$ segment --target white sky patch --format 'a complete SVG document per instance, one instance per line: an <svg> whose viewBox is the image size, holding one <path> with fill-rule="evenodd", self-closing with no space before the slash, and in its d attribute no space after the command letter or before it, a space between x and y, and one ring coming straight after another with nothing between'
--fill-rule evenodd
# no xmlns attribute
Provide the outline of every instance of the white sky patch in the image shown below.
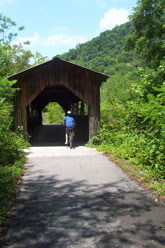
<svg viewBox="0 0 165 248"><path fill-rule="evenodd" d="M0 0L0 5L2 5L6 3L11 3L15 1L13 0Z"/></svg>
<svg viewBox="0 0 165 248"><path fill-rule="evenodd" d="M100 21L99 26L100 31L104 31L109 29L110 30L116 26L116 25L120 25L128 21L129 11L126 9L122 8L118 9L114 8L109 9L106 13L105 13L103 17Z"/></svg>
<svg viewBox="0 0 165 248"><path fill-rule="evenodd" d="M74 35L70 29L66 27L57 27L53 29L53 33L49 35L46 37L44 37L40 35L36 32L31 36L27 37L21 37L13 42L13 44L17 44L17 45L21 43L24 47L25 49L29 49L33 52L40 51L42 55L47 56L50 58L55 55L58 54L62 54L65 50L65 52L72 48L73 48L78 44L88 41L89 40L85 37L80 35ZM30 41L30 45L26 45L22 44L26 41Z"/></svg>
<svg viewBox="0 0 165 248"><path fill-rule="evenodd" d="M76 35L71 35L63 33L56 34L52 35L51 35L44 40L44 44L47 45L51 46L62 45L68 45L72 47L73 47L79 43L83 43L87 41L87 39L85 37Z"/></svg>
<svg viewBox="0 0 165 248"><path fill-rule="evenodd" d="M66 26L58 26L53 29L53 34L51 34L47 37L43 39L43 45L50 46L54 46L54 47L58 45L63 46L73 47L79 43L83 43L87 41L87 38L81 35L77 35L73 34L71 29Z"/></svg>
<svg viewBox="0 0 165 248"><path fill-rule="evenodd" d="M40 42L40 38L37 32L34 32L33 36L27 37L21 37L17 40L12 43L16 44L20 44L21 42L22 46L24 42L29 41L30 41L30 46L31 46L35 45Z"/></svg>

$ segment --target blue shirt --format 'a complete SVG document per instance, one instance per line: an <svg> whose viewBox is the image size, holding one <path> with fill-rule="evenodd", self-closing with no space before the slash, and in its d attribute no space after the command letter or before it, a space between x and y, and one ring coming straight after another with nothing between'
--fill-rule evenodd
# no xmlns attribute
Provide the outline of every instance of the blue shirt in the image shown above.
<svg viewBox="0 0 165 248"><path fill-rule="evenodd" d="M64 119L65 124L66 122L66 127L74 127L75 122L74 118L70 117L71 116L66 116Z"/></svg>

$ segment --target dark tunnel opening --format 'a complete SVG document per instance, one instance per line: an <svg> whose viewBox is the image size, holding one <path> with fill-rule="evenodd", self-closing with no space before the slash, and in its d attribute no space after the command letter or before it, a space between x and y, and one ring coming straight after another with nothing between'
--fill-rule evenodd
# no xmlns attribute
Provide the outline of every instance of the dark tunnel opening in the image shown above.
<svg viewBox="0 0 165 248"><path fill-rule="evenodd" d="M30 142L32 146L41 146L64 145L65 133L65 127L61 123L54 125L43 125L43 117L42 112L45 107L51 102L55 102L59 104L62 108L65 114L69 110L71 109L72 115L75 119L76 123L75 132L75 144L83 144L87 142L89 137L89 126L88 107L81 99L76 96L69 90L65 87L59 86L49 86L44 89L31 103L27 108L27 117L28 115L27 121L28 133L31 135Z"/></svg>

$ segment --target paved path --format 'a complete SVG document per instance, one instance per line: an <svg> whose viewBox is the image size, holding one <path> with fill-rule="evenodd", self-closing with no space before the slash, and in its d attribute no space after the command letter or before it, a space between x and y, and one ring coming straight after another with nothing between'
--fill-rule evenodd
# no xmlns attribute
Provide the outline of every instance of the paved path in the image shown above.
<svg viewBox="0 0 165 248"><path fill-rule="evenodd" d="M24 178L18 203L15 210L13 224L9 229L5 237L6 245L1 246L4 248L102 248L161 248L165 247L165 209L163 204L154 202L154 198L147 193L133 181L132 181L117 167L104 156L93 149L87 148L83 146L78 146L73 150L61 145L57 146L46 146L37 144L39 146L33 146L29 152L29 160L26 165L27 169Z"/></svg>

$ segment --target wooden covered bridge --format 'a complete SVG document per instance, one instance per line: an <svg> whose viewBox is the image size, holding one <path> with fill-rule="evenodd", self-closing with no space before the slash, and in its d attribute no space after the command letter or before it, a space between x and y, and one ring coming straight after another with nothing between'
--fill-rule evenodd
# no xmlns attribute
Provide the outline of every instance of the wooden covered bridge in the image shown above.
<svg viewBox="0 0 165 248"><path fill-rule="evenodd" d="M87 133L89 138L96 134L99 129L100 121L100 86L102 82L107 80L108 76L58 58L54 59L16 74L8 79L17 81L14 87L21 89L15 93L14 107L15 123L15 129L19 126L23 126L24 130L32 134L36 127L42 124L42 111L49 102L57 102L62 107L64 111L71 110L76 120L79 129L83 129ZM87 104L88 108L88 114L85 116L84 109L84 104Z"/></svg>

